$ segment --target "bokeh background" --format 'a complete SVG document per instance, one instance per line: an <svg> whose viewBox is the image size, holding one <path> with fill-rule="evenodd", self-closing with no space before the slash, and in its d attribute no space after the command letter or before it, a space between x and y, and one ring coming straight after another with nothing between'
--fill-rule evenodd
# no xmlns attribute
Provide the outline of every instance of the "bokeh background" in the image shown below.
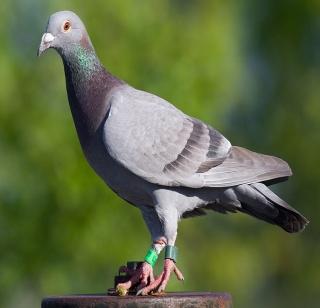
<svg viewBox="0 0 320 308"><path fill-rule="evenodd" d="M177 245L180 249L179 265L187 278L183 284L172 278L168 290L194 290L227 291L232 293L235 307L319 307L320 299L320 206L320 0L244 0L240 1L140 0L77 1L1 0L0 5L0 282L0 301L2 307L39 307L42 296L53 294L103 292L112 285L117 268L128 260L140 260L150 245L150 237L138 210L118 198L91 170L83 157L76 135L67 101L63 69L60 58L52 50L38 60L36 52L49 15L58 10L67 9L76 11L84 21L101 60L111 72L138 88L158 94L189 114L204 120L225 134L233 144L247 147L253 150L282 157L290 163L295 175L286 183L273 187L279 194L312 221L304 233L291 235L274 226L256 220L243 214L229 215L211 214L205 217L185 220L180 223Z"/></svg>

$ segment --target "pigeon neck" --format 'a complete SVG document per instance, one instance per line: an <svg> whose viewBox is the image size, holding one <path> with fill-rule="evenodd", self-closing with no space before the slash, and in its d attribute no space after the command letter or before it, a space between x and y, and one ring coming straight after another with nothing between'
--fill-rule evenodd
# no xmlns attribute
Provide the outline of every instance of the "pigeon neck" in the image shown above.
<svg viewBox="0 0 320 308"><path fill-rule="evenodd" d="M80 45L71 52L62 54L65 72L68 97L69 102L74 121L81 144L84 148L88 144L96 132L110 107L106 98L109 92L115 87L124 83L105 70L96 55L93 48L86 48Z"/></svg>

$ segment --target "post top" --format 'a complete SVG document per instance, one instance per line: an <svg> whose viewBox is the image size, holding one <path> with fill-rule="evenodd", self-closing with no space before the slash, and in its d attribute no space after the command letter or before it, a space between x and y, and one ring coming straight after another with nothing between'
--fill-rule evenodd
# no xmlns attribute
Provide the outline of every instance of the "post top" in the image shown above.
<svg viewBox="0 0 320 308"><path fill-rule="evenodd" d="M179 293L169 292L160 295L146 296L134 296L130 295L122 297L118 296L113 296L102 294L74 295L60 296L51 296L43 299L41 307L44 308L60 308L64 307L73 308L105 308L109 307L118 308L132 307L137 308L142 307L159 308L166 307L170 308L187 306L188 307L195 307L232 308L232 298L230 294L222 292L177 292Z"/></svg>

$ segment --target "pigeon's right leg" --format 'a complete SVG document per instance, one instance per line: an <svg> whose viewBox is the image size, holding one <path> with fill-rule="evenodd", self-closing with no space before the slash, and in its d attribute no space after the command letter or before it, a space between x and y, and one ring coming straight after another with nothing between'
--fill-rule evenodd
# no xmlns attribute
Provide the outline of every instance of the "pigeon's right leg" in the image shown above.
<svg viewBox="0 0 320 308"><path fill-rule="evenodd" d="M153 207L140 207L144 219L151 234L152 238L152 243L151 247L148 252L145 259L148 261L143 262L141 266L137 268L134 272L129 273L131 277L127 282L123 283L119 283L117 286L117 293L121 295L127 294L130 288L134 286L138 285L137 289L138 291L153 283L154 281L153 266L157 259L157 257L165 246L167 242L165 237L162 236L162 226L158 217ZM123 270L126 271L125 267Z"/></svg>
<svg viewBox="0 0 320 308"><path fill-rule="evenodd" d="M136 295L146 295L154 292L158 293L162 293L165 289L172 273L174 273L179 281L183 281L184 279L183 275L176 265L176 250L175 243L177 235L177 228L179 216L177 211L174 206L170 206L169 202L167 203L169 206L165 206L162 202L162 206L157 207L158 216L161 220L163 233L166 241L166 254L164 263L163 270L159 276L155 280L145 287L140 289Z"/></svg>

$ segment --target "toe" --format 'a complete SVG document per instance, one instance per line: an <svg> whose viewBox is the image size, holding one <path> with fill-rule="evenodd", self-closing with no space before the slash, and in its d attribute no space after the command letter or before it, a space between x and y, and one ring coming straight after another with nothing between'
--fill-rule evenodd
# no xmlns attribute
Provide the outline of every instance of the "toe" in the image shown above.
<svg viewBox="0 0 320 308"><path fill-rule="evenodd" d="M151 277L153 281L153 269L151 265L145 262L141 267L140 283L137 289L139 290L145 287L151 282Z"/></svg>
<svg viewBox="0 0 320 308"><path fill-rule="evenodd" d="M178 279L179 280L184 280L183 274L181 272L176 265L173 260L169 259L166 259L165 262L164 267L164 271L163 278L160 285L159 284L158 291L159 293L164 292L165 289L170 278L172 271L174 272Z"/></svg>
<svg viewBox="0 0 320 308"><path fill-rule="evenodd" d="M155 278L154 277L153 271L152 270L149 277L150 281L150 284L154 282Z"/></svg>
<svg viewBox="0 0 320 308"><path fill-rule="evenodd" d="M182 273L175 264L174 270L174 274L175 273L178 280L183 281L184 281L184 277Z"/></svg>
<svg viewBox="0 0 320 308"><path fill-rule="evenodd" d="M163 279L163 274L165 273L163 273L152 282L147 286L141 289L137 292L137 295L146 295L150 293L152 291L158 288L160 284L161 284Z"/></svg>
<svg viewBox="0 0 320 308"><path fill-rule="evenodd" d="M119 295L124 294L124 290L127 293L130 288L135 285L139 283L139 282L142 277L144 282L145 279L144 278L146 275L147 271L145 271L143 270L143 266L142 266L137 269L127 282L121 283L118 284L116 288Z"/></svg>
<svg viewBox="0 0 320 308"><path fill-rule="evenodd" d="M148 284L148 276L146 276L142 277L142 278L139 285L138 284L137 290L139 290L145 288Z"/></svg>
<svg viewBox="0 0 320 308"><path fill-rule="evenodd" d="M165 270L163 276L161 283L158 288L157 291L160 293L164 291L168 282L170 278L171 272L171 270Z"/></svg>

